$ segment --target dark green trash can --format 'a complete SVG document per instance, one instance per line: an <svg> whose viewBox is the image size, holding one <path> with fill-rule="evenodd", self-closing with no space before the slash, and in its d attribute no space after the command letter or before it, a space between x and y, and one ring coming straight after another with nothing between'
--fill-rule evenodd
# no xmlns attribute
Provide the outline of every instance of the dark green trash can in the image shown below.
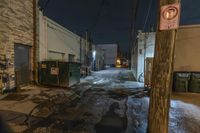
<svg viewBox="0 0 200 133"><path fill-rule="evenodd" d="M192 74L188 73L175 73L175 77L174 75L175 78L174 89L176 92L187 92L188 91L190 76Z"/></svg>
<svg viewBox="0 0 200 133"><path fill-rule="evenodd" d="M189 83L189 91L192 92L196 93L200 93L200 73L192 73L190 82Z"/></svg>

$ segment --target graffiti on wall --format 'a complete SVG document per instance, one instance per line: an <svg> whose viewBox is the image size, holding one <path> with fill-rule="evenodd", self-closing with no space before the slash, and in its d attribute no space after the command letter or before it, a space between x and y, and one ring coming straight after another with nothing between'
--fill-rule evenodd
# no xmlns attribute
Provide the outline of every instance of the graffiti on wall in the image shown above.
<svg viewBox="0 0 200 133"><path fill-rule="evenodd" d="M15 75L10 73L9 74L9 69L12 69L14 67L14 63L12 62L11 58L7 58L10 57L5 55L5 54L0 54L0 88L2 89L2 93L3 92L10 89L14 88L15 85L12 83L15 83Z"/></svg>

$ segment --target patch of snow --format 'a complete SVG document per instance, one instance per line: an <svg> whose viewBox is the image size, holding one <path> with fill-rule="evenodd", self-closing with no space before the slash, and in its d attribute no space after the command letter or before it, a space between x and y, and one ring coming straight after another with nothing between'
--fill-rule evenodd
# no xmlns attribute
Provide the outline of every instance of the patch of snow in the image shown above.
<svg viewBox="0 0 200 133"><path fill-rule="evenodd" d="M172 110L174 108L179 108L182 112L188 116L191 116L189 117L193 116L194 118L195 119L199 121L200 121L200 107L197 106L192 104L181 102L183 101L173 100L171 102L171 106Z"/></svg>
<svg viewBox="0 0 200 133"><path fill-rule="evenodd" d="M199 133L200 129L200 107L193 105L194 104L185 103L181 101L176 100L172 100L171 102L170 115L169 113L170 120L169 125L170 133Z"/></svg>
<svg viewBox="0 0 200 133"><path fill-rule="evenodd" d="M169 133L199 133L200 129L200 107L196 106L192 104L181 102L183 101L171 100L171 106L169 116ZM148 114L149 98L133 98L129 97L128 102L128 106L127 117L129 122L128 123L128 127L126 133L134 132L141 133L146 133L147 127Z"/></svg>
<svg viewBox="0 0 200 133"><path fill-rule="evenodd" d="M169 133L199 133L200 129L200 107L194 105L180 101L175 100L171 100L171 106L169 116ZM101 71L92 73L92 76L87 77L84 79L87 83L89 81L93 87L97 86L102 88L106 90L107 89L122 88L129 89L140 88L144 87L144 84L139 82L133 81L120 80L120 74L123 75L128 76L125 74L131 74L131 71L123 70L105 70ZM129 97L127 102L128 106L127 116L128 120L128 127L126 133L134 132L141 133L146 133L147 125L147 121L149 102L149 98L139 98ZM103 97L99 97L99 99L96 99L97 101L96 105L93 106L98 109L97 113L99 113L99 117L95 120L99 122L100 116L101 116L106 113L102 110L108 110L108 108L101 110L100 107L109 105L112 103L107 103L107 100L101 102L102 98ZM122 115L122 111L121 113L119 109L117 112Z"/></svg>
<svg viewBox="0 0 200 133"><path fill-rule="evenodd" d="M94 76L88 76L83 80L94 80Z"/></svg>
<svg viewBox="0 0 200 133"><path fill-rule="evenodd" d="M120 69L118 70L105 70L94 72L93 72L91 76L86 77L86 78L81 80L81 83L85 83L89 82L90 83L94 86L102 87L102 88L106 89L123 88L127 89L138 88L143 88L144 86L144 84L142 83L136 82L132 72L131 70L124 70Z"/></svg>
<svg viewBox="0 0 200 133"><path fill-rule="evenodd" d="M133 81L126 81L124 82L112 82L109 86L109 88L124 88L128 89L139 88L143 88L144 86L144 84L142 83L137 82Z"/></svg>
<svg viewBox="0 0 200 133"><path fill-rule="evenodd" d="M127 105L128 103L128 107L127 114L128 122L127 129L125 133L146 133L147 127L147 122L148 110L149 98L145 97L146 98L135 98L129 97L128 100Z"/></svg>

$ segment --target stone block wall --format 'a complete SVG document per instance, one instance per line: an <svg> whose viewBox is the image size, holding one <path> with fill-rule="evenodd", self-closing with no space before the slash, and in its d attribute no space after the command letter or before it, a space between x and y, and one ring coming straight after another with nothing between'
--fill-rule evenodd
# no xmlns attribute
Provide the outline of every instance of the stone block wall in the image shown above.
<svg viewBox="0 0 200 133"><path fill-rule="evenodd" d="M33 48L32 50L34 37L33 36L33 1L35 0L1 0L0 3L0 63L2 64L6 64L6 69L3 69L1 64L0 73L0 87L1 89L5 87L5 85L2 81L2 80L5 75L6 72L8 76L8 82L7 86L10 88L14 88L15 86L15 82L14 55L14 46L16 43L19 44L27 45L31 46L31 53L30 57L31 65L31 69L33 69L33 58L32 60L33 54Z"/></svg>

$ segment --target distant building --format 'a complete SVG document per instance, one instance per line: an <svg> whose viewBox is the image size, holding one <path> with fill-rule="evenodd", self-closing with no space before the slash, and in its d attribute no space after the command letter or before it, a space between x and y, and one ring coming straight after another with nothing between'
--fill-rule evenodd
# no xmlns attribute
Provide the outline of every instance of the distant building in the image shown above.
<svg viewBox="0 0 200 133"><path fill-rule="evenodd" d="M105 65L105 51L102 49L98 47L95 48L96 52L96 70L99 71L99 70L103 70Z"/></svg>
<svg viewBox="0 0 200 133"><path fill-rule="evenodd" d="M105 65L105 51L97 46L93 45L92 54L93 61L92 62L92 66L91 67L93 71L96 71L103 70Z"/></svg>
<svg viewBox="0 0 200 133"><path fill-rule="evenodd" d="M115 63L118 56L119 51L119 47L118 44L97 44L96 47L101 49L104 50L105 54L105 63L104 61L105 65L114 66L115 66Z"/></svg>
<svg viewBox="0 0 200 133"><path fill-rule="evenodd" d="M90 40L86 32L86 36L84 39L82 36L80 43L80 56L81 70L81 74L82 76L86 76L89 75L91 69L92 55L92 47L93 45ZM86 40L87 37L87 42Z"/></svg>

